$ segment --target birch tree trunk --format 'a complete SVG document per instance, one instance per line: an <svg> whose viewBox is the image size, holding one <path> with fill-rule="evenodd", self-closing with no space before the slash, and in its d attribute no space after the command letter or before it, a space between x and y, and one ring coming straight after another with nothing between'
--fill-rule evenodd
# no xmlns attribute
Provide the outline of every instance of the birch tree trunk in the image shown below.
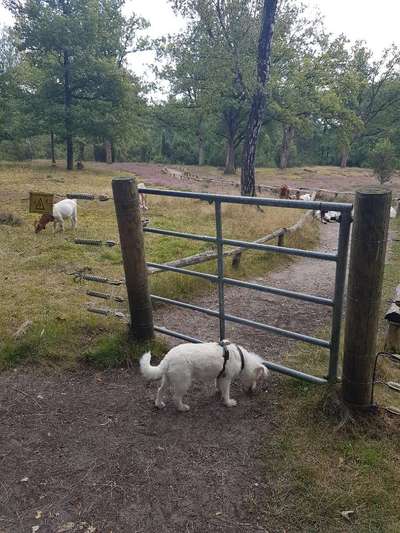
<svg viewBox="0 0 400 533"><path fill-rule="evenodd" d="M278 0L264 0L259 40L258 45L257 76L257 88L253 96L251 109L248 121L242 156L241 185L241 194L248 196L255 196L255 160L257 144L262 122L266 101L265 87L269 77L271 45Z"/></svg>

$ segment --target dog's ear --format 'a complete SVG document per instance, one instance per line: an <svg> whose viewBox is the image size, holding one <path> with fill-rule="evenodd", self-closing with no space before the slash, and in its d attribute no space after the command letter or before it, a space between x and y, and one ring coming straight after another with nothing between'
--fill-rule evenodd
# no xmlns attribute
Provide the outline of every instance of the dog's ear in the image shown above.
<svg viewBox="0 0 400 533"><path fill-rule="evenodd" d="M264 379L268 376L268 370L264 365L260 365L255 371L256 379L258 381Z"/></svg>

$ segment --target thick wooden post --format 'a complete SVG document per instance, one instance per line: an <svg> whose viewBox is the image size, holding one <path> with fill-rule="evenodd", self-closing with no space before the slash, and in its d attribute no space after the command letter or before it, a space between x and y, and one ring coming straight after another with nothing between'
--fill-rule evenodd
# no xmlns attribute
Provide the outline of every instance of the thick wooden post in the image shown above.
<svg viewBox="0 0 400 533"><path fill-rule="evenodd" d="M363 408L370 408L374 360L376 353L376 343L380 301L381 297L391 200L391 192L383 188L374 187L357 190L355 198L355 219L352 234L347 303L342 384L343 400L354 407Z"/></svg>
<svg viewBox="0 0 400 533"><path fill-rule="evenodd" d="M120 243L123 259L131 322L130 327L134 338L141 341L150 339L154 336L152 306L148 287L147 270L144 251L144 241L139 201L139 194L133 178L118 177L112 180L112 187L120 239Z"/></svg>

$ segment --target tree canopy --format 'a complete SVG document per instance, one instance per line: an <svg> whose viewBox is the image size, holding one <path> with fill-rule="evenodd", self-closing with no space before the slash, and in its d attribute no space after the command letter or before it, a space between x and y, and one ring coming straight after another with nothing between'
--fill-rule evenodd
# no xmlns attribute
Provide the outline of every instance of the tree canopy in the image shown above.
<svg viewBox="0 0 400 533"><path fill-rule="evenodd" d="M83 159L85 148L105 145L116 159L224 166L225 173L234 173L242 163L242 154L250 112L259 83L257 76L258 48L264 0L169 0L171 6L188 20L182 32L152 42L145 37L147 23L136 15L124 16L124 0L4 0L5 5L13 12L15 22L12 28L2 28L0 34L0 157L50 157L50 139L55 139L57 156L66 157L68 168L72 168L75 148L75 159ZM364 42L351 42L343 35L334 37L327 32L320 16L311 18L298 0L282 0L279 4L271 50L270 75L265 94L266 105L257 142L256 165L282 167L310 164L368 166L375 146L384 139L391 143L397 164L400 154L400 50L393 46L376 57ZM130 71L134 52L149 48L156 52L153 68L157 79L152 86Z"/></svg>

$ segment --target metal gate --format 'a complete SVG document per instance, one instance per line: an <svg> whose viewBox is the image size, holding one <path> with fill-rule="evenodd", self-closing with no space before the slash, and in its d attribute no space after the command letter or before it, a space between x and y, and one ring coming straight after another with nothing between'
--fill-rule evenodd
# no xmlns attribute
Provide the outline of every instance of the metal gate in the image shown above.
<svg viewBox="0 0 400 533"><path fill-rule="evenodd" d="M218 311L163 297L151 295L152 300L200 312L219 319L219 332L220 340L225 339L225 322L227 321L251 327L325 348L330 351L329 366L326 378L311 375L271 362L266 362L267 368L304 380L319 384L336 381L340 342L341 321L343 306L350 229L352 220L351 216L352 204L234 196L164 190L147 188L138 190L146 194L200 200L214 204L216 237L167 230L145 226L144 232L168 236L178 237L215 244L218 252L217 265L217 275L191 271L186 269L150 262L146 265L162 270L174 272L208 280L218 285ZM333 210L341 213L337 253L329 253L229 239L223 238L221 207L222 203L291 208L311 210ZM228 278L224 276L224 260L223 251L224 245L234 246L243 248L311 258L326 261L336 262L334 297L331 299ZM332 307L332 314L331 336L329 341L225 313L224 304L224 285L231 285ZM205 341L159 326L153 327L158 332L192 342L200 343Z"/></svg>

